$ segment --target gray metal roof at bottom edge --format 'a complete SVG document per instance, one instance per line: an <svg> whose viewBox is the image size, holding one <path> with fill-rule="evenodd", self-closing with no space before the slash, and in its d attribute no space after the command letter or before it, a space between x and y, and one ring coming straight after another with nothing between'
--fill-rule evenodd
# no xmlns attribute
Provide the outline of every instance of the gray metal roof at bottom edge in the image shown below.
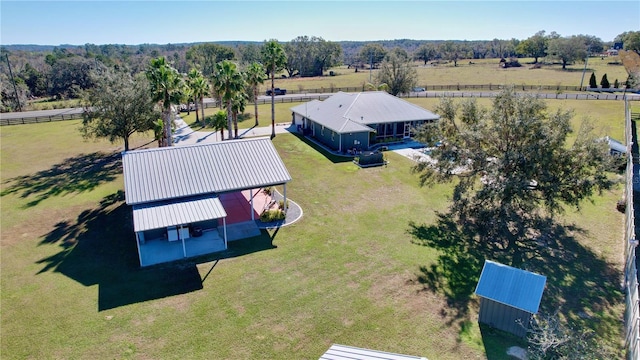
<svg viewBox="0 0 640 360"><path fill-rule="evenodd" d="M290 181L291 177L276 149L268 137L243 140L232 140L215 143L189 146L178 146L123 152L123 164L126 203L132 205L199 195L225 192L283 184Z"/></svg>

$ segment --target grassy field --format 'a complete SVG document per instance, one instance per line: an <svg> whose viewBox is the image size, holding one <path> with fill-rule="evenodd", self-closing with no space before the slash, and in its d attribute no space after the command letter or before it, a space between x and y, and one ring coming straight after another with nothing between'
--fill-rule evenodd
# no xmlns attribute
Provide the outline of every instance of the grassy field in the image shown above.
<svg viewBox="0 0 640 360"><path fill-rule="evenodd" d="M420 62L415 63L418 76L417 81L418 86L447 85L463 84L468 85L486 85L490 84L503 85L507 84L523 85L547 85L580 86L584 68L584 63L569 64L564 71L559 64L545 65L538 69L532 69L532 59L519 59L523 67L503 69L498 67L499 59L482 59L476 60L461 60L456 67L451 63L434 66L430 65L425 66ZM275 86L289 90L298 90L323 89L350 87L357 87L369 82L375 83L376 71L360 70L356 73L354 69L347 69L346 65L333 69L335 76L327 76L312 78L306 78L276 79ZM612 86L616 78L621 83L627 80L627 73L623 65L610 65L609 62L616 62L617 58L589 58L582 86L587 86L591 72L595 73L598 84L605 73ZM270 83L265 83L262 90L270 87Z"/></svg>
<svg viewBox="0 0 640 360"><path fill-rule="evenodd" d="M620 141L624 139L624 104L620 101L582 100L546 100L550 112L560 108L573 110L575 115L572 124L575 130L587 119L596 126L596 133L601 136L609 136ZM275 108L276 123L282 123L291 122L291 108L300 104L300 102L292 103L276 103ZM258 106L259 126L271 126L271 104L263 104ZM436 98L406 98L405 100L430 110L434 111L440 100ZM247 108L244 118L238 122L238 129L248 129L255 125L253 104ZM202 129L195 124L195 112L190 114L182 113L180 116L195 129L201 131L214 131L210 128ZM478 103L488 108L491 104L491 98L477 98ZM204 116L210 116L218 110L218 108L207 108Z"/></svg>
<svg viewBox="0 0 640 360"><path fill-rule="evenodd" d="M1 212L1 353L3 359L79 358L168 359L177 358L258 359L317 359L333 342L440 359L507 359L506 348L513 345L525 346L521 341L477 325L478 302L471 291L479 273L465 273L465 264L446 280L465 279L456 296L429 285L429 277L448 253L446 247L424 246L409 233L411 222L423 227L435 224L437 211L446 211L451 185L419 188L417 176L410 174L411 160L389 152L387 167L360 169L350 162L327 154L295 135L279 135L273 140L292 176L286 195L301 205L305 215L300 223L232 244L226 253L148 269L138 268L130 209L124 204L119 144L83 141L77 130L79 121L1 127ZM530 262L529 268L547 275L549 284L542 301L544 311L558 309L577 325L594 330L603 346L622 349L622 241L623 216L614 209L623 192L620 186L560 218L553 236L563 247ZM575 122L589 115L599 132L621 140L623 129L622 103L609 101L549 101L549 106L575 108ZM277 123L290 121L290 104L277 104ZM133 138L133 146L155 146L149 135ZM269 123L270 105L260 106L261 124ZM431 110L437 99L409 99Z"/></svg>

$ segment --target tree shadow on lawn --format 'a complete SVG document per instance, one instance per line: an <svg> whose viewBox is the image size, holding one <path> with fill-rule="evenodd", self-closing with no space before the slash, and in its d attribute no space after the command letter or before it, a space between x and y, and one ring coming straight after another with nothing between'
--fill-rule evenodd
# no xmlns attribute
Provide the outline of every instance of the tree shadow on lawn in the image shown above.
<svg viewBox="0 0 640 360"><path fill-rule="evenodd" d="M439 255L435 263L428 266L421 266L418 279L427 290L444 295L453 313L445 310L442 315L450 317L449 324L459 321L468 320L470 305L478 301L474 293L485 259L517 267L546 276L547 280L540 309L540 313L551 314L557 311L568 319L575 328L583 327L592 329L599 335L620 334L622 314L615 313L614 307L625 300L621 290L622 272L614 266L577 241L573 234L580 233L584 234L585 230L575 225L562 225L549 220L539 222L537 227L542 235L536 240L520 246L514 253L510 253L496 245L484 240L469 226L458 224L450 214L438 214L438 220L432 225L410 223L408 232L413 236L412 242L439 250ZM515 259L522 265L513 265Z"/></svg>
<svg viewBox="0 0 640 360"><path fill-rule="evenodd" d="M110 154L101 152L95 152L66 159L60 163L54 165L49 169L38 172L34 174L20 176L6 180L2 182L8 187L1 192L0 196L17 193L21 198L35 197L25 205L31 207L52 196L89 191L102 184L114 180L116 176L122 172L121 154L117 153Z"/></svg>
<svg viewBox="0 0 640 360"><path fill-rule="evenodd" d="M40 245L57 244L62 248L59 252L36 262L45 266L37 273L52 271L58 272L86 286L99 285L98 310L102 311L125 305L192 292L203 288L203 281L196 265L200 263L235 257L259 251L275 248L266 230L258 237L230 242L226 251L143 268L140 267L134 233L131 208L124 203L124 192L120 191L109 196L105 197L98 208L82 212L75 221L62 221L40 241Z"/></svg>

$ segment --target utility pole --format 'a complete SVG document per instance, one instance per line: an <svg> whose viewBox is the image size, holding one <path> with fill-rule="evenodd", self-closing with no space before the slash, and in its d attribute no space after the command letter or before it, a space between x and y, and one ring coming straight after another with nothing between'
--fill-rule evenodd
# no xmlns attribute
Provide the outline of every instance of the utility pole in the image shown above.
<svg viewBox="0 0 640 360"><path fill-rule="evenodd" d="M13 84L14 92L17 104L18 104L18 109L21 113L22 111L19 97L18 96L15 80L12 73L11 66L9 60L8 54L5 54L8 65L10 76Z"/></svg>
<svg viewBox="0 0 640 360"><path fill-rule="evenodd" d="M373 52L371 52L370 55L370 74L369 83L372 83L372 64Z"/></svg>
<svg viewBox="0 0 640 360"><path fill-rule="evenodd" d="M582 88L585 74L587 66L589 55L588 51L585 59L585 63L582 75L580 86L580 91L582 91Z"/></svg>

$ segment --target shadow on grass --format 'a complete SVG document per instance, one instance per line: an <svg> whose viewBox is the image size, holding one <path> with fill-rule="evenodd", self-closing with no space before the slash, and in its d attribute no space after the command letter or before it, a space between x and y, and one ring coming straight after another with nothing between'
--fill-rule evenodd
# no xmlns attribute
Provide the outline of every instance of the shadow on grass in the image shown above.
<svg viewBox="0 0 640 360"><path fill-rule="evenodd" d="M516 359L506 354L508 349L513 346L517 346L527 350L527 344L525 340L509 333L496 329L484 324L479 324L483 345L485 349L485 353L487 360L507 360Z"/></svg>
<svg viewBox="0 0 640 360"><path fill-rule="evenodd" d="M43 267L38 273L53 271L58 272L86 286L98 285L98 311L110 309L125 305L182 294L202 289L208 273L202 279L196 265L200 263L240 256L255 252L275 248L266 230L258 237L230 242L227 251L145 268L140 268L133 229L131 208L124 203L124 192L121 191L104 198L98 208L82 212L75 221L66 221L58 223L55 228L42 239L40 245L57 244L62 248L58 253L38 261Z"/></svg>
<svg viewBox="0 0 640 360"><path fill-rule="evenodd" d="M34 174L21 176L9 179L3 183L8 186L0 194L2 196L15 193L23 198L34 197L25 207L32 207L49 197L73 193L89 191L102 184L114 180L116 176L122 172L121 157L120 153L111 153L95 152L66 159L62 162L54 165L49 169L38 172Z"/></svg>
<svg viewBox="0 0 640 360"><path fill-rule="evenodd" d="M300 140L312 148L316 151L324 156L333 163L337 163L352 162L354 157L344 156L340 156L333 153L329 151L323 146L319 144L311 139L297 132L290 132Z"/></svg>
<svg viewBox="0 0 640 360"><path fill-rule="evenodd" d="M536 227L542 235L534 241L521 244L516 251L510 253L479 235L468 226L458 224L450 214L439 214L436 223L432 225L409 224L409 232L413 237L413 243L437 249L440 254L434 264L420 267L418 278L427 290L444 295L453 313L442 314L450 317L450 323L468 318L471 303L477 302L474 292L485 258L541 274L548 277L539 312L551 314L557 310L566 317L573 326L594 329L596 333L604 336L621 335L621 314L616 313L614 307L625 300L621 290L622 272L576 240L574 235L585 231L574 225L563 225L547 220L539 222Z"/></svg>

